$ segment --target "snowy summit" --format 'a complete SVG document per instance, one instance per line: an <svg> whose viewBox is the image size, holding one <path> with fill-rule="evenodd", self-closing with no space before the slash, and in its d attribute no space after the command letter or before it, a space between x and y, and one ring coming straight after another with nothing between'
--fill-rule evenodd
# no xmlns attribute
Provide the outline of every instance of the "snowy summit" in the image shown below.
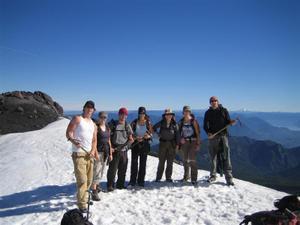
<svg viewBox="0 0 300 225"><path fill-rule="evenodd" d="M199 171L198 182L198 187L177 182L171 184L164 182L158 183L154 182L158 161L156 157L149 157L147 163L146 187L141 189L119 190L108 193L101 193L101 202L95 202L91 209L91 222L96 225L126 224L147 225L160 224L231 225L238 224L242 221L244 216L262 210L272 210L274 200L282 197L287 194L247 182L235 179L235 186L226 186L223 178L219 178L215 184L207 184L204 179L210 174L206 171ZM55 225L60 224L63 214L68 210L76 207L75 189L75 181L71 156L70 146L65 137L65 133L69 120L61 119L40 130L23 133L8 134L0 137L0 175L1 179L0 196L0 225L7 225ZM183 170L182 166L174 164L173 179L178 180L183 177ZM130 166L127 172L127 182L130 174ZM105 187L106 176L102 182Z"/></svg>

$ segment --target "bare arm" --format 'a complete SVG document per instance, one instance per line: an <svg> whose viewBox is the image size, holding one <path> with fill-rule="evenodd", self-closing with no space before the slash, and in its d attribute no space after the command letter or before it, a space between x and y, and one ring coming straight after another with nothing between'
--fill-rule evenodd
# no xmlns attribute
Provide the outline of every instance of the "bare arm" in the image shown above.
<svg viewBox="0 0 300 225"><path fill-rule="evenodd" d="M97 127L98 126L94 125L94 130L92 142L92 147L91 154L93 157L94 155L96 159L99 159L99 156L97 150Z"/></svg>
<svg viewBox="0 0 300 225"><path fill-rule="evenodd" d="M80 117L78 116L74 116L76 117L73 117L68 126L66 132L66 136L68 140L72 143L77 146L79 146L79 144L74 138L74 132L78 125L80 121Z"/></svg>

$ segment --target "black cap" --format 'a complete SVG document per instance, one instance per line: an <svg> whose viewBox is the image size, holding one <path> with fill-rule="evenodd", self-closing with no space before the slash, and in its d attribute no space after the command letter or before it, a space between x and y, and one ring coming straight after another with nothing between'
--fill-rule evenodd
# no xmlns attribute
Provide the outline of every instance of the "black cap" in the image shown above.
<svg viewBox="0 0 300 225"><path fill-rule="evenodd" d="M94 108L92 109L96 110L95 107L95 103L92 101L90 100L85 103L83 108Z"/></svg>
<svg viewBox="0 0 300 225"><path fill-rule="evenodd" d="M138 114L146 114L146 108L144 107L139 107L138 110Z"/></svg>

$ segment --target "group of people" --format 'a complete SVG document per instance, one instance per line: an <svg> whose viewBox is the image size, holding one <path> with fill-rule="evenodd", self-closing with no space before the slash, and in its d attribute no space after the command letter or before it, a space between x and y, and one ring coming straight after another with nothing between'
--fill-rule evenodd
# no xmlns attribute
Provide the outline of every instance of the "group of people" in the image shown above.
<svg viewBox="0 0 300 225"><path fill-rule="evenodd" d="M115 188L120 189L136 186L144 187L145 183L146 167L147 157L150 150L150 143L155 132L159 138L159 148L158 155L159 161L155 181L160 182L165 170L165 177L167 182L173 182L172 178L173 162L177 152L183 161L184 169L184 175L181 182L188 182L190 179L192 184L197 184L198 167L196 157L201 145L200 132L200 126L189 106L183 106L183 117L177 122L175 119L175 115L171 109L166 109L160 121L156 124L152 125L145 107L138 107L138 115L136 119L130 123L127 122L128 110L125 108L120 108L118 114L118 119L107 122L108 116L106 112L100 111L96 122L92 121L92 116L96 109L93 101L87 101L83 107L83 111L82 115L74 117L70 122L67 129L66 134L67 139L72 143L72 156L77 186L77 200L78 208L83 212L87 212L88 196L87 190L92 189L92 198L95 202L100 200L98 193L101 191L100 181L108 164L107 177L107 191L113 191ZM226 127L235 123L235 121L230 119L228 111L219 102L217 96L210 97L210 108L206 111L203 124L204 129L208 136L209 140L209 152L211 160L211 167L210 176L207 182L214 182L216 179L218 154L221 150L226 157L223 160L223 166L227 185L234 185L233 181L232 170L230 159L230 151L228 143L228 135ZM131 148L131 172L129 184L125 187L125 180L128 162L127 152ZM114 181L117 175L117 182Z"/></svg>

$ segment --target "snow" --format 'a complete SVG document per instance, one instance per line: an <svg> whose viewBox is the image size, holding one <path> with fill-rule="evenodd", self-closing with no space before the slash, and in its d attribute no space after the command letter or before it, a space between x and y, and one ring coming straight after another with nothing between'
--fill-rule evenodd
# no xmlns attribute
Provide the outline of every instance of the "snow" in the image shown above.
<svg viewBox="0 0 300 225"><path fill-rule="evenodd" d="M176 224L180 225L185 224L226 225L239 224L245 215L261 210L272 210L274 200L282 197L287 194L247 182L235 179L235 186L229 187L224 184L224 178L218 178L216 183L210 185L204 181L209 172L200 170L198 179L199 184L196 188L190 184L183 184L179 182L172 184L164 182L158 183L154 182L158 160L154 157L149 156L147 164L146 187L141 189L119 190L108 193L101 193L101 201L91 206L91 220L95 225L106 224ZM61 119L40 130L29 132L4 135L0 137L0 175L1 179L0 194L0 225L33 225L38 224L55 225L59 224L64 213L68 210L76 207L76 200L75 195L76 189L70 150L70 143L66 142L65 131L70 120ZM183 167L174 163L173 179L178 180L183 177ZM130 174L130 161L127 172L127 181ZM106 176L101 184L105 187Z"/></svg>

